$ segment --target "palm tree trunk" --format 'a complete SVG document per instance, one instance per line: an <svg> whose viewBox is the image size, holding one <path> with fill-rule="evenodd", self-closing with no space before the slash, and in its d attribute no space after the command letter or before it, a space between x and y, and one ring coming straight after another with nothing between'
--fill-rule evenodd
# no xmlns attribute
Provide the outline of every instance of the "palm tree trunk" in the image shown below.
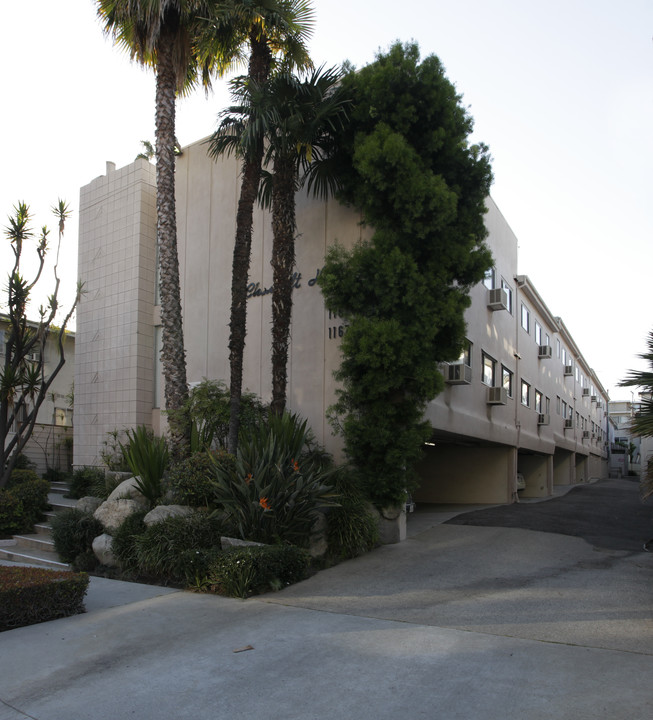
<svg viewBox="0 0 653 720"><path fill-rule="evenodd" d="M228 452L235 455L237 450L242 389L243 361L246 332L247 310L247 289L250 263L253 215L253 209L259 186L263 153L263 144L262 139L256 155L244 161L240 195L237 212L235 241L232 268L231 310L229 347L230 351L230 418L228 438ZM258 84L265 82L269 76L271 59L270 49L265 38L258 38L253 31L250 36L251 52L248 71L248 77Z"/></svg>
<svg viewBox="0 0 653 720"><path fill-rule="evenodd" d="M177 412L183 407L188 395L180 290L175 201L175 118L176 76L173 61L173 43L172 34L163 31L159 42L156 84L156 169L157 191L157 238L159 253L161 317L162 323L162 346L161 357L165 382L165 401L168 414L173 456L182 457L188 454L190 443L190 426Z"/></svg>
<svg viewBox="0 0 653 720"><path fill-rule="evenodd" d="M281 154L275 158L274 169L272 202L273 206L273 245L272 256L273 278L272 311L272 396L271 411L279 415L283 413L286 403L287 370L288 350L292 309L292 276L295 259L294 241L296 228L295 215L295 167L294 156L285 156Z"/></svg>

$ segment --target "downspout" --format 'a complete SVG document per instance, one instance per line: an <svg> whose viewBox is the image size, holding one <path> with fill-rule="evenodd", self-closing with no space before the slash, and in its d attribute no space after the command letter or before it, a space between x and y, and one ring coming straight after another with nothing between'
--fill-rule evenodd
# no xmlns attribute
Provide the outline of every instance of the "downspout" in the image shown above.
<svg viewBox="0 0 653 720"><path fill-rule="evenodd" d="M520 364L521 356L519 352L519 343L521 320L521 310L519 290L523 285L515 275L515 303L514 307L515 321L515 350L514 354L515 362L515 371L513 392L514 406L514 420L516 431L516 456L515 473L519 472L518 461L521 438L521 423L519 419L519 410L521 402L521 393ZM514 502L519 503L519 496L517 488L517 478L515 475L513 489L513 494Z"/></svg>

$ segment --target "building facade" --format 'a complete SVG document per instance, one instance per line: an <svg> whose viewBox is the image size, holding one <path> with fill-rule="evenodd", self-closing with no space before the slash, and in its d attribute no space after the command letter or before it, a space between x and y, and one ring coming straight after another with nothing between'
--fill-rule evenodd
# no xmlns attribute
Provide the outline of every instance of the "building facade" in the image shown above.
<svg viewBox="0 0 653 720"><path fill-rule="evenodd" d="M516 238L490 198L486 223L496 267L472 292L472 306L467 310L468 346L459 361L443 366L447 389L429 405L427 415L435 430L421 467L423 482L417 498L429 502L508 502L517 497L517 479L523 477L522 495L547 496L556 483L580 482L607 475L605 439L607 395L560 319L552 315L526 275L518 275ZM144 159L118 170L108 162L107 173L81 189L79 271L88 291L78 311L77 329L75 465L97 464L108 432L146 423L161 433L165 425L160 364L160 323L156 287L156 221L154 168ZM188 382L209 378L229 381L228 334L232 253L239 188L239 165L235 159L211 160L202 141L185 148L177 163L177 223ZM316 282L327 247L336 242L349 247L369 234L357 213L333 200L323 202L301 195L297 199L296 275L288 370L288 407L307 418L316 436L337 458L341 451L341 440L333 435L325 414L336 395L333 374L339 363L339 342L347 325L327 310ZM269 262L272 238L269 213L255 210L248 304L248 327L244 363L244 387L268 400L271 392L270 347L272 270Z"/></svg>

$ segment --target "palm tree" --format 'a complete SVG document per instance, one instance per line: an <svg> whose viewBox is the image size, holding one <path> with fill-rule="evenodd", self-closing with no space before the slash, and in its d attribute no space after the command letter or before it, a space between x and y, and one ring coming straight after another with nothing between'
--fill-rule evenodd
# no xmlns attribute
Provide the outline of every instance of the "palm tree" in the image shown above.
<svg viewBox="0 0 653 720"><path fill-rule="evenodd" d="M242 154L262 152L264 166L272 168L272 172L265 171L261 196L264 204L272 207L273 242L272 261L274 277L272 301L273 314L272 369L273 396L271 409L276 413L282 413L286 402L287 355L292 304L292 277L295 255L295 194L304 181L315 194L327 196L337 188L337 178L331 171L329 161L335 137L346 119L346 102L339 88L340 72L334 69L325 70L321 68L302 80L288 72L282 72L270 78L267 83L258 84L245 77L232 82L234 96L241 102L225 111L219 133L214 141L223 150L239 148Z"/></svg>
<svg viewBox="0 0 653 720"><path fill-rule="evenodd" d="M641 393L641 406L639 411L631 421L629 429L633 434L646 437L653 437L653 330L648 337L647 344L648 352L640 354L639 358L648 362L649 370L630 370L626 378L620 383L620 387L639 387L643 389ZM644 499L653 495L653 458L649 458L646 473L642 480L642 495Z"/></svg>
<svg viewBox="0 0 653 720"><path fill-rule="evenodd" d="M269 77L275 56L282 52L286 66L306 67L311 63L304 45L311 32L313 13L309 0L231 0L221 3L214 16L214 37L222 37L226 55L228 47L236 58L239 47L250 45L247 81L261 87ZM230 322L230 424L227 449L235 455L238 439L242 385L243 359L246 331L246 301L251 249L253 210L259 187L263 154L263 137L253 125L247 135L247 143L241 143L242 132L233 133L248 121L245 115L236 122L226 118L210 140L209 154L215 158L235 151L243 160L241 187L236 218L236 229L233 258Z"/></svg>
<svg viewBox="0 0 653 720"><path fill-rule="evenodd" d="M220 58L206 52L201 60L197 48L197 38L206 26L213 3L209 0L96 0L98 14L104 25L104 30L139 63L154 68L156 75L156 130L157 238L159 257L162 334L162 363L165 381L165 403L169 414L170 433L175 454L182 455L187 451L190 434L189 426L175 410L181 409L188 395L180 293L175 202L175 106L177 93L187 90L201 80L208 85L211 72L224 68Z"/></svg>

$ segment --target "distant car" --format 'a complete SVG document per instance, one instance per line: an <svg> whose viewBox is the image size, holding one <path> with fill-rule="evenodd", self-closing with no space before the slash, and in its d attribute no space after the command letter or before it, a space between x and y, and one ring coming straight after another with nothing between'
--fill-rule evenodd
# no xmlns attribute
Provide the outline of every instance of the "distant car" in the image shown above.
<svg viewBox="0 0 653 720"><path fill-rule="evenodd" d="M517 475L517 479L516 486L518 491L524 490L526 487L526 485L524 477L522 473L518 472Z"/></svg>

